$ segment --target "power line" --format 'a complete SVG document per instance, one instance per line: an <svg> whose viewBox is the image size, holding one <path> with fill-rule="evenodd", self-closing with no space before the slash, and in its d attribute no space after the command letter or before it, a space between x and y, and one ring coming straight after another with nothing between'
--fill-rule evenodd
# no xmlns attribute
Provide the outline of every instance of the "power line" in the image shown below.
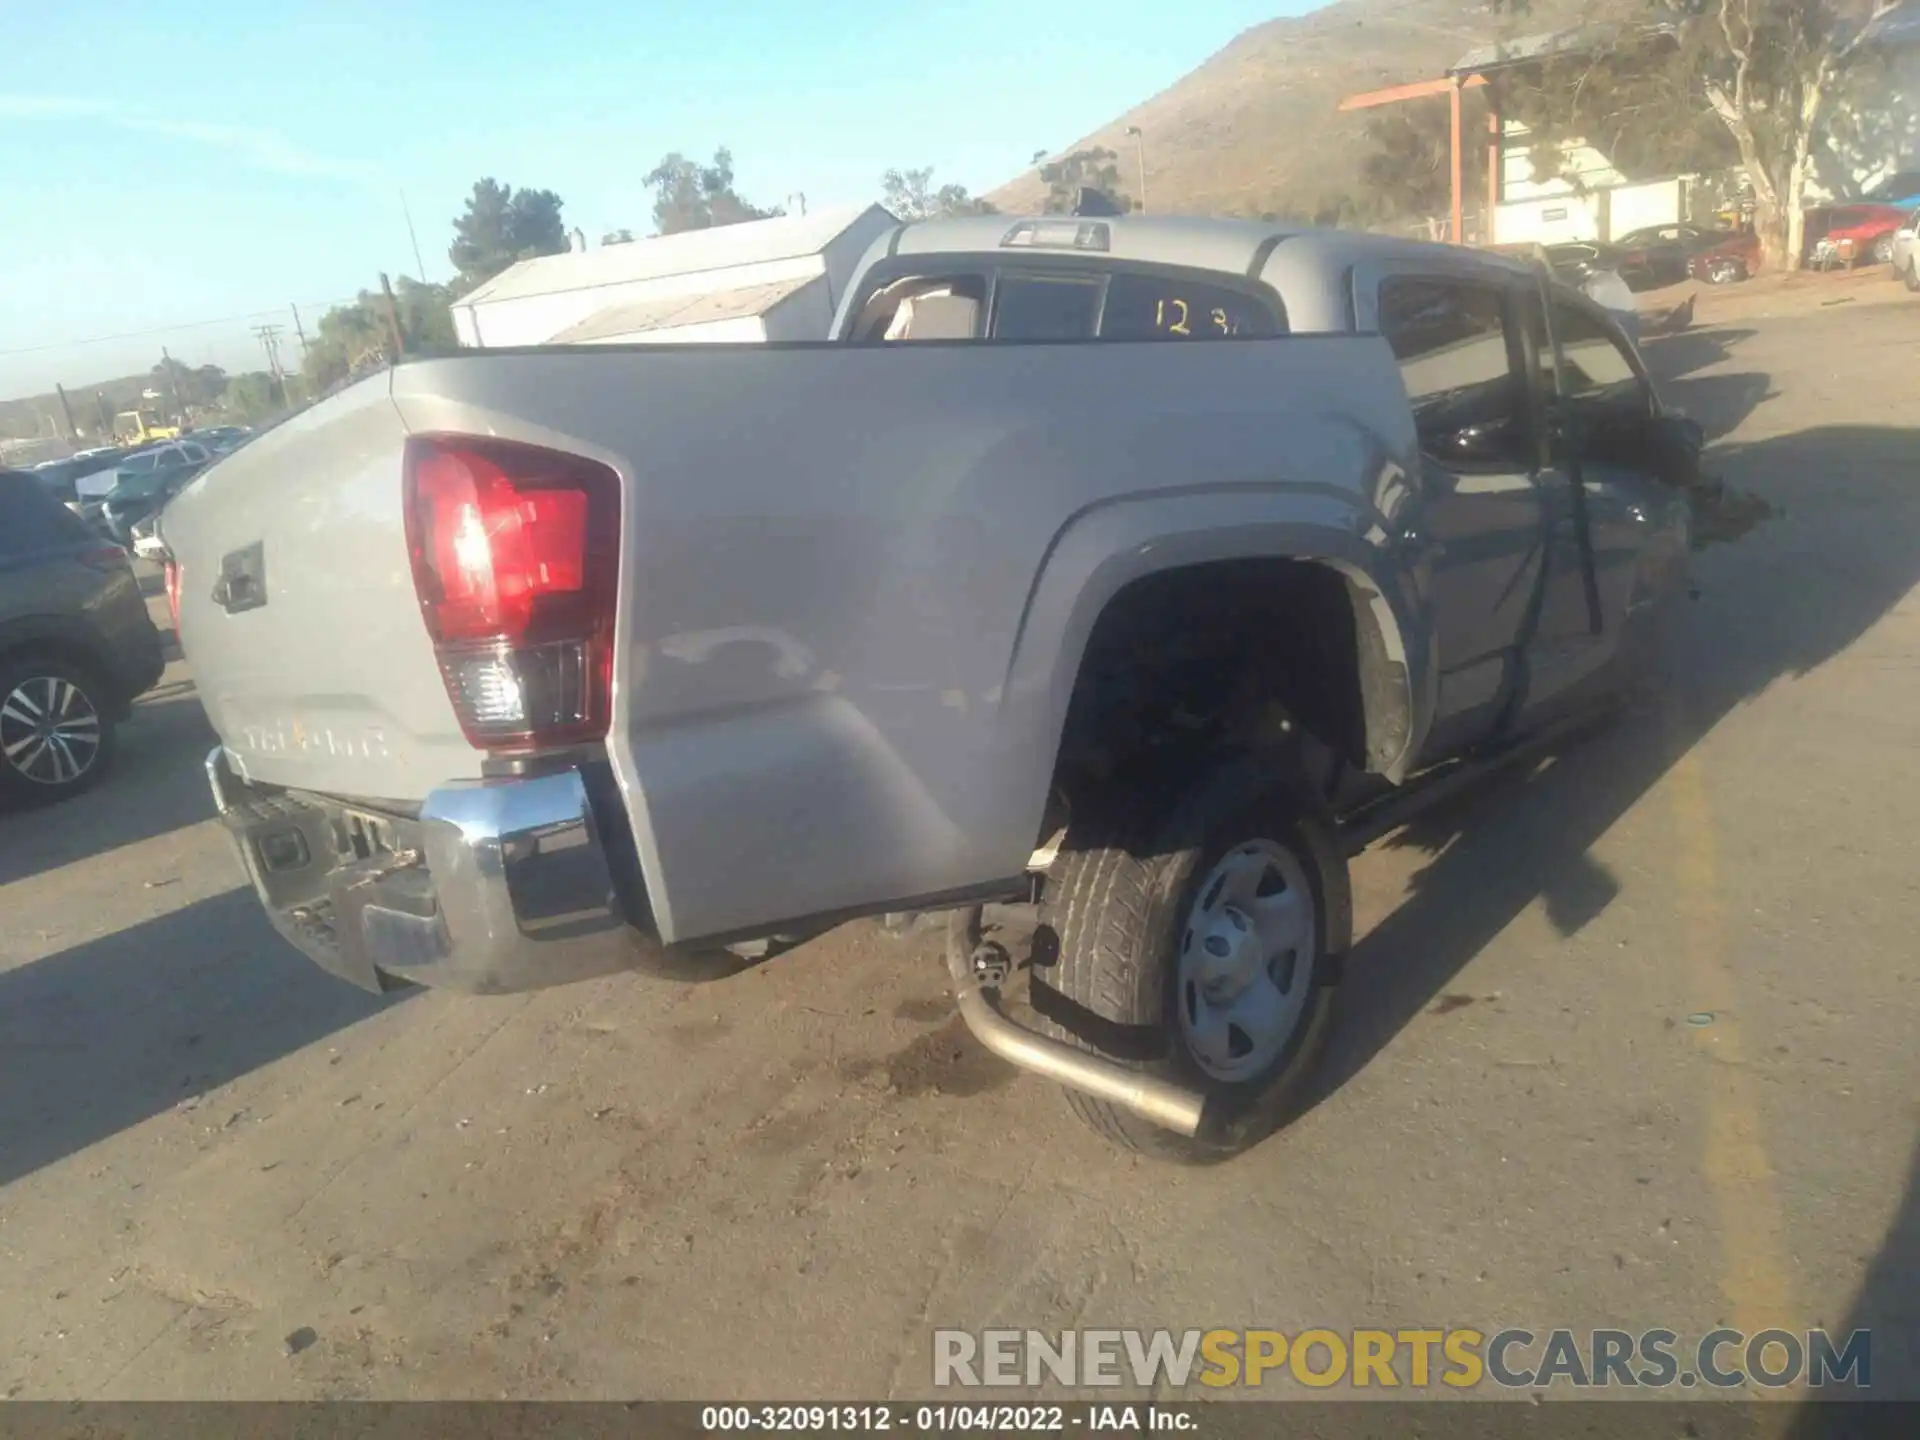
<svg viewBox="0 0 1920 1440"><path fill-rule="evenodd" d="M97 344L146 338L174 333L178 331L224 325L237 325L281 314L278 308L219 318L185 322L142 330L17 348L0 349L0 357L33 354ZM323 309L359 304L357 295L345 299L316 302L306 308Z"/></svg>

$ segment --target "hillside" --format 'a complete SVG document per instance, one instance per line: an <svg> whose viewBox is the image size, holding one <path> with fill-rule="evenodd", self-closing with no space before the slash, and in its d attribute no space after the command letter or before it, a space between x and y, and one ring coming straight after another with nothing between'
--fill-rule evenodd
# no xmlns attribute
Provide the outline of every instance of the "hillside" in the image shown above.
<svg viewBox="0 0 1920 1440"><path fill-rule="evenodd" d="M1178 82L1057 153L1099 145L1117 151L1126 193L1137 190L1135 142L1123 133L1131 125L1144 131L1148 200L1154 212L1311 214L1322 202L1357 190L1366 115L1336 111L1339 100L1352 93L1438 76L1473 47L1513 34L1532 34L1564 28L1620 7L1624 0L1537 0L1519 22L1471 0L1340 0L1304 16L1278 19L1250 28ZM1033 209L1046 192L1031 172L988 196L1005 211Z"/></svg>
<svg viewBox="0 0 1920 1440"><path fill-rule="evenodd" d="M109 416L138 405L142 389L154 383L150 373L98 381L81 386L68 386L66 392L75 422L90 432L99 426L97 392L104 394ZM0 401L0 438L26 438L46 434L49 422L62 435L65 427L57 395L50 393Z"/></svg>

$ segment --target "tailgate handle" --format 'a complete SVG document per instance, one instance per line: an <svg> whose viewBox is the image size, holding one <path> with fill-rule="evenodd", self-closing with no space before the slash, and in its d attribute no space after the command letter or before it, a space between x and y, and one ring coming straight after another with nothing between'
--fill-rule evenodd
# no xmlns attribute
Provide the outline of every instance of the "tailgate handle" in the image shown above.
<svg viewBox="0 0 1920 1440"><path fill-rule="evenodd" d="M267 602L264 569L264 542L256 542L222 557L220 577L212 592L212 600L230 615L265 606Z"/></svg>

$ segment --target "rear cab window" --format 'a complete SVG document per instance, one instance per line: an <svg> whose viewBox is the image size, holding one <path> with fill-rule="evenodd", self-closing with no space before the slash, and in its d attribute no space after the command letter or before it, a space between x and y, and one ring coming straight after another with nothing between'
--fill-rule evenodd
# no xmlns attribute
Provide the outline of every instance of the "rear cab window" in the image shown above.
<svg viewBox="0 0 1920 1440"><path fill-rule="evenodd" d="M920 257L905 274L899 265L876 277L849 330L848 340L863 344L963 339L1034 343L1106 341L1171 341L1272 337L1286 332L1283 308L1271 289L1255 281L1236 282L1227 276L1140 263L1090 260L1081 256L1045 258L1028 254L1001 259L985 257Z"/></svg>

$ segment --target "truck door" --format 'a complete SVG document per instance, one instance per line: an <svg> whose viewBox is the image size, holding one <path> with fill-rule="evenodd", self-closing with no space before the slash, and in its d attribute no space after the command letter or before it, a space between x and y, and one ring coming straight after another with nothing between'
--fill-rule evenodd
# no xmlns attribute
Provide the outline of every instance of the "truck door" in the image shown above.
<svg viewBox="0 0 1920 1440"><path fill-rule="evenodd" d="M1378 324L1401 366L1421 445L1439 692L1425 760L1436 760L1485 738L1499 722L1513 683L1518 643L1529 616L1541 570L1544 513L1516 290L1494 279L1430 274L1387 274L1378 282Z"/></svg>
<svg viewBox="0 0 1920 1440"><path fill-rule="evenodd" d="M1587 691L1620 644L1639 557L1653 531L1665 525L1677 495L1649 475L1647 448L1656 411L1652 389L1623 333L1596 308L1569 294L1552 293L1552 337L1544 324L1541 298L1534 292L1525 299L1543 409L1550 414L1544 493L1547 506L1547 568L1539 618L1528 649L1528 709L1572 701ZM1591 604L1587 591L1576 501L1583 501L1592 552L1594 591ZM1556 396L1551 341L1558 340L1561 372Z"/></svg>

